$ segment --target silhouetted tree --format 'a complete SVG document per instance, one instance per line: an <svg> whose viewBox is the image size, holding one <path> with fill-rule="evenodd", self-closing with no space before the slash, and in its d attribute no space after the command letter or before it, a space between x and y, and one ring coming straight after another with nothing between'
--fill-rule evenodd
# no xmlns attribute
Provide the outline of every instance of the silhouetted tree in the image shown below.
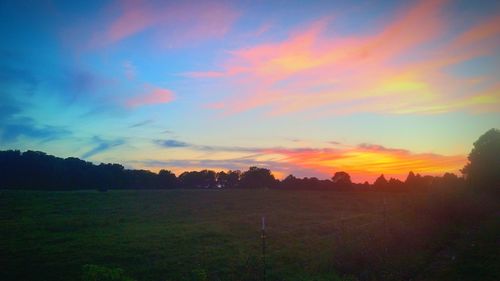
<svg viewBox="0 0 500 281"><path fill-rule="evenodd" d="M98 165L77 158L71 157L65 159L45 154L46 153L35 151L28 151L21 153L18 151L0 151L0 188L21 189L58 190L93 189L105 190L110 189L139 188L165 188L165 186L172 188L176 187L175 181L176 181L175 175L169 174L165 171L156 174L150 171L142 170L126 170L122 165L116 164L106 164L102 163Z"/></svg>
<svg viewBox="0 0 500 281"><path fill-rule="evenodd" d="M459 177L456 175L452 173L446 173L441 177L435 177L433 182L433 186L444 188L455 188L455 189L464 185L465 183L464 179Z"/></svg>
<svg viewBox="0 0 500 281"><path fill-rule="evenodd" d="M176 188L177 184L177 179L174 173L170 172L172 171L161 169L158 174L159 187L169 189Z"/></svg>
<svg viewBox="0 0 500 281"><path fill-rule="evenodd" d="M446 172L442 177L424 176L410 172L404 183L399 180L391 178L388 182L383 175L377 178L373 185L352 183L349 175L345 172L338 172L329 180L321 180L315 177L297 178L291 174L281 182L276 180L269 169L250 167L246 172L234 171L216 173L210 170L184 172L178 178L171 172L167 170L162 170L157 174L147 170L137 170L125 169L122 165L110 163L102 163L98 165L77 158L71 157L65 159L46 154L38 151L27 151L22 153L16 150L0 151L0 188L19 189L60 190L91 189L153 189L176 188L271 188L319 190L364 190L387 191L404 191L411 190L423 192L433 188L459 186L464 184L464 179ZM469 184L484 187L499 187L500 169L500 130L492 129L483 135L474 143L474 147L469 156L469 163L464 167L463 172Z"/></svg>
<svg viewBox="0 0 500 281"><path fill-rule="evenodd" d="M393 178L390 178L390 179L387 184L387 188L386 186L387 191L398 192L405 191L404 184L401 180Z"/></svg>
<svg viewBox="0 0 500 281"><path fill-rule="evenodd" d="M350 175L347 173L342 171L340 172L336 172L332 178L332 181L333 185L339 188L350 188L352 184Z"/></svg>
<svg viewBox="0 0 500 281"><path fill-rule="evenodd" d="M240 182L240 186L244 188L273 188L277 184L277 180L274 177L269 169L254 167L250 167L249 169L241 174Z"/></svg>
<svg viewBox="0 0 500 281"><path fill-rule="evenodd" d="M203 170L201 171L194 171L186 172L182 173L179 177L179 184L181 188L216 188L216 175L214 171L208 170Z"/></svg>
<svg viewBox="0 0 500 281"><path fill-rule="evenodd" d="M216 174L217 186L221 188L234 188L238 187L239 182L241 173L242 172L238 170L234 171L229 170L226 174L226 172L222 171Z"/></svg>
<svg viewBox="0 0 500 281"><path fill-rule="evenodd" d="M485 133L473 144L474 146L468 157L469 162L462 170L462 172L465 176L467 183L471 186L483 189L487 189L500 190L500 130L496 129L491 129Z"/></svg>
<svg viewBox="0 0 500 281"><path fill-rule="evenodd" d="M368 190L370 187L370 183L369 185L368 181L365 181L362 185L361 187L365 190Z"/></svg>
<svg viewBox="0 0 500 281"><path fill-rule="evenodd" d="M380 190L385 190L387 188L388 182L385 178L383 174L376 179L373 185L375 189Z"/></svg>
<svg viewBox="0 0 500 281"><path fill-rule="evenodd" d="M280 182L280 187L283 189L297 189L301 188L301 183L299 179L298 179L293 175L288 175L287 177Z"/></svg>

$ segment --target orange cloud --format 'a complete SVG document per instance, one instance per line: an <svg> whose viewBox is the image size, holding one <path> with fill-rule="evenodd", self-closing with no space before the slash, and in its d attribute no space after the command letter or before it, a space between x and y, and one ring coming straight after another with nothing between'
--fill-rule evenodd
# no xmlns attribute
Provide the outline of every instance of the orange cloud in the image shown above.
<svg viewBox="0 0 500 281"><path fill-rule="evenodd" d="M174 100L174 92L168 89L167 89L146 85L146 92L138 96L129 99L126 103L128 107L138 107L148 105L160 104L164 103L168 103Z"/></svg>
<svg viewBox="0 0 500 281"><path fill-rule="evenodd" d="M480 23L458 34L448 42L442 42L445 35L450 32L450 26L445 20L445 1L422 1L399 14L392 22L374 34L363 36L333 37L325 35L330 21L326 19L319 20L306 29L293 32L288 39L282 42L258 45L229 52L230 58L221 63L221 71L192 72L191 78L218 78L238 91L238 95L224 102L226 106L223 110L229 114L264 106L269 109L269 114L283 114L319 108L314 114L345 114L359 112L391 113L395 114L414 113L432 114L465 109L482 112L500 108L498 99L486 97L478 98L479 93L485 93L484 88L489 88L488 93L498 96L500 89L496 83L495 75L474 78L476 84L463 77L455 77L444 69L465 61L494 53L500 37L498 16Z"/></svg>
<svg viewBox="0 0 500 281"><path fill-rule="evenodd" d="M373 181L382 173L388 177L392 177L404 180L410 171L426 175L441 175L447 172L459 173L467 161L466 155L443 155L432 153L417 153L404 149L389 148L372 144L362 144L355 146L345 144L322 148L298 147L293 148L273 147L268 148L200 145L176 141L174 142L155 142L164 148L168 153L154 151L149 156L151 160L147 167L175 167L178 171L191 169L198 167L213 169L239 169L244 170L251 166L256 166L268 168L281 178L289 174L293 174L299 177L308 177L315 176L319 178L331 178L335 172L342 171L348 172L355 182ZM156 157L164 157L171 160L163 160ZM144 152L140 151L143 158Z"/></svg>
<svg viewBox="0 0 500 281"><path fill-rule="evenodd" d="M457 172L463 167L466 162L466 155L461 155L447 156L429 153L413 153L409 151L401 149L391 149L376 145L363 144L356 147L344 149L270 149L265 151L265 153L282 157L280 161L306 169L316 171L322 174L331 175L338 171L345 171L351 174L354 180L359 182L366 181L372 181L382 173L387 176L404 180L410 170L417 173L439 175L448 172Z"/></svg>

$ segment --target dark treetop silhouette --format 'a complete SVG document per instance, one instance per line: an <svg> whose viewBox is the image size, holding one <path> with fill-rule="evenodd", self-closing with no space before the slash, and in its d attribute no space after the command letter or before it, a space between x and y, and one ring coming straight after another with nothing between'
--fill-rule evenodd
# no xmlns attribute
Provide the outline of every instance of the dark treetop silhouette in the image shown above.
<svg viewBox="0 0 500 281"><path fill-rule="evenodd" d="M447 173L441 177L423 176L410 172L405 182L392 178L388 180L382 174L371 186L367 183L352 183L349 174L341 171L335 173L331 180L323 180L313 177L297 178L291 175L280 181L275 178L269 169L252 167L243 172L238 171L218 172L208 170L184 172L178 176L167 170L160 170L158 174L145 170L136 170L126 169L120 164L96 164L72 157L64 159L37 151L27 151L22 153L16 150L0 151L0 188L7 189L54 190L99 189L103 190L112 189L149 189L198 188L208 189L215 188L266 188L289 189L346 190L407 191L412 190L425 190L437 186L455 186L465 184L497 190L500 185L500 131L496 129L491 129L483 135L474 143L474 147L469 156L469 163L463 168L464 178L460 178L453 174Z"/></svg>
<svg viewBox="0 0 500 281"><path fill-rule="evenodd" d="M462 170L463 173L468 183L479 188L483 188L490 189L488 188L498 189L500 186L500 130L496 129L491 129L481 136L474 144L474 146L468 157L469 162Z"/></svg>

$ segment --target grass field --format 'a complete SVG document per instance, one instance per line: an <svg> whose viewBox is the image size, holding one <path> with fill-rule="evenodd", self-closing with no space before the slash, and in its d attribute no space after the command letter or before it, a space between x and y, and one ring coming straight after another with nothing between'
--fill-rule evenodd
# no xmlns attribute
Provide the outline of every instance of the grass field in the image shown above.
<svg viewBox="0 0 500 281"><path fill-rule="evenodd" d="M261 216L265 215L267 220L266 280L499 280L497 240L499 236L498 213L495 206L457 196L447 197L425 194L398 194L367 192L283 191L273 190L173 190L169 191L51 192L26 192L4 191L0 192L0 253L0 280L82 280L84 265L91 265L123 269L124 274L138 281L155 280L263 280L260 230Z"/></svg>

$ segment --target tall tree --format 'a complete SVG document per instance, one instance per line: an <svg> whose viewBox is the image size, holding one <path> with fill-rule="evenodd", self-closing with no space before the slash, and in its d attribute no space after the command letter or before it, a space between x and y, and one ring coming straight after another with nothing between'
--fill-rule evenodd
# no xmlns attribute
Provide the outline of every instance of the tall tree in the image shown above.
<svg viewBox="0 0 500 281"><path fill-rule="evenodd" d="M469 163L462 169L462 173L464 174L469 185L480 188L493 189L500 190L500 130L493 128L485 133L473 144L474 146L468 157Z"/></svg>

